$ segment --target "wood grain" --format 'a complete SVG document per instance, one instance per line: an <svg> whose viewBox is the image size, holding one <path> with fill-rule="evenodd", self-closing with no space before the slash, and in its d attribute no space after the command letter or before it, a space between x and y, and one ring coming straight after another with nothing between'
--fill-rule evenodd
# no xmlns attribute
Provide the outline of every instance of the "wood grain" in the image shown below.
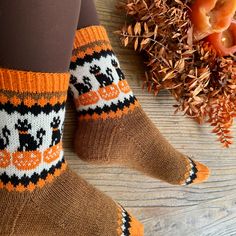
<svg viewBox="0 0 236 236"><path fill-rule="evenodd" d="M181 114L174 115L174 101L167 92L162 92L157 98L141 89L139 78L143 74L143 70L141 58L130 49L125 49L121 47L118 36L112 33L121 27L124 21L124 17L115 7L117 0L97 0L96 3L101 23L107 28L114 48L125 72L127 78L144 109L155 124L173 145L178 149L192 156L208 165L211 169L211 176L208 182L198 185L186 187L176 187L145 176L137 172L125 168L104 166L95 166L89 165L79 160L73 152L72 145L73 135L76 125L75 114L73 106L70 101L68 105L64 136L66 156L73 169L87 180L98 188L118 201L128 209L140 220L144 223L145 229L145 236L161 236L204 235L225 236L236 235L236 147L235 143L230 149L223 149L216 139L215 135L210 132L211 128L208 126L199 126L193 121L185 117ZM236 136L236 125L233 130Z"/></svg>

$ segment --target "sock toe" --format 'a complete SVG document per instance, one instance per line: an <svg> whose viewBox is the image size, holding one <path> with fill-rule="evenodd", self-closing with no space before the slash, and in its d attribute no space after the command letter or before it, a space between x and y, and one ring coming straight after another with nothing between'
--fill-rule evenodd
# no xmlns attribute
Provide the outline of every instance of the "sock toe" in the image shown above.
<svg viewBox="0 0 236 236"><path fill-rule="evenodd" d="M131 217L131 223L130 232L130 236L144 236L144 228L143 224L142 224L136 219L132 216Z"/></svg>
<svg viewBox="0 0 236 236"><path fill-rule="evenodd" d="M118 224L119 226L117 230L118 235L122 235L139 236L144 236L144 227L142 223L141 223L124 209L122 206L119 206L118 209Z"/></svg>
<svg viewBox="0 0 236 236"><path fill-rule="evenodd" d="M190 167L189 176L186 180L184 185L195 184L203 182L208 179L208 178L210 174L210 169L208 167L201 163L196 161L193 161L190 157L189 159L190 163Z"/></svg>
<svg viewBox="0 0 236 236"><path fill-rule="evenodd" d="M196 177L193 181L193 183L200 183L208 179L210 174L210 169L206 166L198 162L195 162L196 166L197 171L198 170L196 174L197 178Z"/></svg>

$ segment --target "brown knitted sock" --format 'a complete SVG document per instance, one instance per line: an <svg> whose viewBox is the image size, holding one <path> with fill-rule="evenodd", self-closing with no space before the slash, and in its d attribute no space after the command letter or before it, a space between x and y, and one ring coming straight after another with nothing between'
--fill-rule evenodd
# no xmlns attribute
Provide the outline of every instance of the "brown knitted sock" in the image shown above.
<svg viewBox="0 0 236 236"><path fill-rule="evenodd" d="M173 184L186 184L202 182L208 178L209 172L207 167L193 160L174 149L165 139L146 115L132 92L119 65L118 59L115 56L104 28L100 26L91 26L77 31L71 65L71 71L70 90L73 96L78 113L78 126L75 139L75 149L81 159L95 163L104 163L109 164L116 163L133 168L152 176Z"/></svg>
<svg viewBox="0 0 236 236"><path fill-rule="evenodd" d="M62 147L62 133L65 111L65 104L69 79L69 73L39 73L0 69L0 196L0 235L7 236L49 236L53 235L64 236L68 235L75 236L143 236L143 226L110 198L94 188L70 170L65 162Z"/></svg>

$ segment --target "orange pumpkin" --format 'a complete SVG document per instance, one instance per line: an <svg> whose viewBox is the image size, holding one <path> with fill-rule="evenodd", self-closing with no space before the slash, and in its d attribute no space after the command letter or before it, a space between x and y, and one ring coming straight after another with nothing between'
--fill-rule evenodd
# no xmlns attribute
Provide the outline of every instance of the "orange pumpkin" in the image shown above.
<svg viewBox="0 0 236 236"><path fill-rule="evenodd" d="M23 152L15 152L12 154L13 158L12 164L19 170L30 170L34 169L39 166L39 165L41 162L42 156L41 152L37 151L27 151Z"/></svg>
<svg viewBox="0 0 236 236"><path fill-rule="evenodd" d="M123 80L119 81L118 85L120 89L123 93L128 93L132 90L131 89L127 81L126 80Z"/></svg>
<svg viewBox="0 0 236 236"><path fill-rule="evenodd" d="M5 168L10 165L11 161L11 157L10 153L5 150L0 150L0 166L1 168Z"/></svg>
<svg viewBox="0 0 236 236"><path fill-rule="evenodd" d="M215 33L207 37L207 41L209 41L214 47L221 56L225 56L236 53L236 21L232 21L231 24L227 30L223 32L217 33Z"/></svg>
<svg viewBox="0 0 236 236"><path fill-rule="evenodd" d="M194 26L194 36L196 40L200 40L204 38L213 33L218 33L226 30L229 26L232 20L236 10L236 1L234 0L195 0L191 8L191 19Z"/></svg>
<svg viewBox="0 0 236 236"><path fill-rule="evenodd" d="M91 91L87 93L81 95L76 99L75 100L76 107L78 107L82 105L83 106L85 106L95 104L99 101L99 97L95 91Z"/></svg>
<svg viewBox="0 0 236 236"><path fill-rule="evenodd" d="M60 155L62 148L62 142L60 142L60 143L45 150L43 154L43 158L44 162L49 163L50 163L56 160L60 157Z"/></svg>
<svg viewBox="0 0 236 236"><path fill-rule="evenodd" d="M119 94L120 93L118 88L116 84L115 86L114 82L113 84L107 86L103 88L99 88L98 92L103 99L108 101L109 100L117 98Z"/></svg>

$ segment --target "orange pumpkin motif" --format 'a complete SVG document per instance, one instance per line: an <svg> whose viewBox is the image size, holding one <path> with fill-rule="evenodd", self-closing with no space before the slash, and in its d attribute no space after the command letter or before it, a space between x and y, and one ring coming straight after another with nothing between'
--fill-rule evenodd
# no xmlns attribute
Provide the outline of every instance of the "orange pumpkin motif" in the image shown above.
<svg viewBox="0 0 236 236"><path fill-rule="evenodd" d="M219 54L219 55L224 56L225 56L236 53L236 21L232 21L231 24L227 30L223 32L211 34L212 35L208 36L207 41L209 41L214 47Z"/></svg>
<svg viewBox="0 0 236 236"><path fill-rule="evenodd" d="M103 99L109 101L109 100L117 98L119 94L119 90L117 86L118 85L115 85L114 83L105 87L101 88L98 89L98 92Z"/></svg>
<svg viewBox="0 0 236 236"><path fill-rule="evenodd" d="M131 89L127 81L126 80L123 80L119 81L118 85L120 89L123 93L128 93L132 90Z"/></svg>
<svg viewBox="0 0 236 236"><path fill-rule="evenodd" d="M191 8L191 19L194 26L194 35L196 40L200 40L204 38L213 33L218 33L226 30L229 26L232 20L236 10L236 1L234 0L195 0Z"/></svg>
<svg viewBox="0 0 236 236"><path fill-rule="evenodd" d="M95 91L91 91L81 95L76 99L75 100L76 107L78 107L82 105L83 106L85 106L95 104L99 101L99 97Z"/></svg>
<svg viewBox="0 0 236 236"><path fill-rule="evenodd" d="M1 168L5 168L10 165L11 161L11 157L10 153L5 150L0 150L0 166Z"/></svg>
<svg viewBox="0 0 236 236"><path fill-rule="evenodd" d="M60 155L62 148L62 142L60 142L60 143L45 150L43 154L43 158L44 162L49 163L50 163L56 160L60 157Z"/></svg>
<svg viewBox="0 0 236 236"><path fill-rule="evenodd" d="M13 158L12 164L19 170L30 170L34 169L39 166L40 162L41 162L42 156L41 152L37 151L27 151L23 152L16 152L12 154Z"/></svg>

